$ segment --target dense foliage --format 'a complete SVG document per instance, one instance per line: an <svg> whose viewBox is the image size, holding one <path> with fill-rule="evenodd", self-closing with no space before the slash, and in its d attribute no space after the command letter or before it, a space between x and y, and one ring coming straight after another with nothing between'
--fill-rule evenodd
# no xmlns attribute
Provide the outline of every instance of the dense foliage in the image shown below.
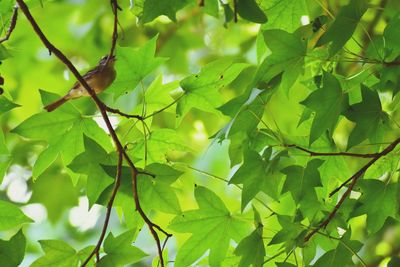
<svg viewBox="0 0 400 267"><path fill-rule="evenodd" d="M400 266L399 180L400 76L400 1L394 0L76 0L0 0L2 36L0 47L0 92L0 266L286 266ZM70 101L51 113L42 108L66 93L79 76L74 67L83 74L103 56L115 50L117 77L113 84L101 94Z"/></svg>

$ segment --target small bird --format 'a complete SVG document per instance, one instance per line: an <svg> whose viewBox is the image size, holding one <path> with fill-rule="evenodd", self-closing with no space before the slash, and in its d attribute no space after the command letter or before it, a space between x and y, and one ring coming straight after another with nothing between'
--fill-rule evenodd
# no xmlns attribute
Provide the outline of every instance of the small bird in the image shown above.
<svg viewBox="0 0 400 267"><path fill-rule="evenodd" d="M95 92L97 94L103 91L110 86L116 77L116 72L114 68L114 64L116 60L115 56L111 56L108 60L109 55L105 55L107 56L102 57L97 66L93 69L88 72L82 77ZM85 88L77 81L74 85L65 96L58 100L44 107L49 113L54 110L63 104L68 100L78 98L82 96L89 96L89 94Z"/></svg>

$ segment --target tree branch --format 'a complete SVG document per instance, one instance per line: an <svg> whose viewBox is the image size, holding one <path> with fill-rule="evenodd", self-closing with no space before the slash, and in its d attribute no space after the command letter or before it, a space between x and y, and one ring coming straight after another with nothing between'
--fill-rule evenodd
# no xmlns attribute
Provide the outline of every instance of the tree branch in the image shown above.
<svg viewBox="0 0 400 267"><path fill-rule="evenodd" d="M233 0L233 8L234 18L234 22L237 23L238 21L238 17L237 4L237 0Z"/></svg>
<svg viewBox="0 0 400 267"><path fill-rule="evenodd" d="M338 202L334 208L325 220L309 233L305 236L304 240L305 242L309 241L311 237L321 229L326 227L334 217L339 209L342 205L345 200L350 194L356 183L361 176L367 171L369 167L382 157L394 150L396 146L400 143L400 138L398 138L389 145L382 151L378 155L373 158L367 163L358 171L354 175L350 177L347 181L351 182L347 189L341 197ZM344 183L335 190L333 191L336 192L347 183Z"/></svg>
<svg viewBox="0 0 400 267"><path fill-rule="evenodd" d="M302 151L307 153L311 156L346 156L351 157L368 158L372 158L376 157L381 153L368 153L364 154L358 153L338 152L318 152L312 151L302 147L298 146L294 144L290 144L292 145L283 145L286 147L290 148L294 148Z"/></svg>
<svg viewBox="0 0 400 267"><path fill-rule="evenodd" d="M127 161L132 173L132 180L136 188L138 171L137 169L124 149L111 123L107 114L106 106L98 97L94 91L83 78L68 58L46 38L46 37L31 14L26 4L23 0L16 0L20 8L30 23L36 33L48 50L63 62L76 78L81 85L86 89L98 108L100 112L117 150L118 154L121 154L126 161ZM162 253L160 240L154 229L155 228L159 230L168 236L171 235L158 226L152 223L141 208L139 198L136 190L134 195L136 208L150 229L157 244L160 260L161 267L164 267L164 262ZM116 0L112 0L113 4L113 10L117 11L118 7ZM115 35L113 33L113 40L116 40ZM117 15L115 11L113 15ZM115 48L115 43L113 49Z"/></svg>
<svg viewBox="0 0 400 267"><path fill-rule="evenodd" d="M15 28L17 20L18 14L18 7L16 4L13 9L13 13L11 18L9 27L6 33L5 38L4 36L1 40L0 38L0 44L8 40L10 37L12 33Z"/></svg>
<svg viewBox="0 0 400 267"><path fill-rule="evenodd" d="M98 255L108 227L109 221L110 218L113 205L116 195L120 186L121 178L121 173L123 156L122 153L118 153L118 157L117 170L116 177L113 190L111 196L107 205L107 210L101 234L97 243L96 246L91 253L82 264L81 266L83 267L87 265L90 261L93 256L96 255L97 260L99 260L99 256Z"/></svg>

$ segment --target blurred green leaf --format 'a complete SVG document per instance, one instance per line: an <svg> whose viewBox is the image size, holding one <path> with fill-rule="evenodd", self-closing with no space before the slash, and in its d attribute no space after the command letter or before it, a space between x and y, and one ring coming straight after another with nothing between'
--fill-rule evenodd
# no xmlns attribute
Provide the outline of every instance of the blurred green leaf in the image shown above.
<svg viewBox="0 0 400 267"><path fill-rule="evenodd" d="M11 203L6 201L0 200L0 231L8 230L26 223L30 223L33 222L30 218L25 215L18 207Z"/></svg>
<svg viewBox="0 0 400 267"><path fill-rule="evenodd" d="M12 267L19 266L24 258L25 254L26 243L26 239L21 229L15 235L11 237L8 241L0 240L0 262L1 266L8 267Z"/></svg>

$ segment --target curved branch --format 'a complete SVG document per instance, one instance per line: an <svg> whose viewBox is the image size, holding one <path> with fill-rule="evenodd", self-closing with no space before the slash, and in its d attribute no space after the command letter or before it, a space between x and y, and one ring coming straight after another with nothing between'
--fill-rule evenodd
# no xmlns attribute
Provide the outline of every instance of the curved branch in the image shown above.
<svg viewBox="0 0 400 267"><path fill-rule="evenodd" d="M345 200L350 194L355 185L360 177L367 171L369 167L382 157L394 150L396 146L400 143L400 138L398 138L389 145L375 157L373 158L367 163L358 171L354 175L350 177L347 181L351 182L347 189L341 197L336 205L325 220L309 233L305 236L304 240L305 242L309 241L311 237L321 229L326 227L334 217L341 206ZM337 192L341 188L347 184L345 182L330 194Z"/></svg>
<svg viewBox="0 0 400 267"><path fill-rule="evenodd" d="M113 190L111 196L107 205L107 210L106 215L101 234L97 243L95 247L91 253L82 264L81 266L83 267L87 265L90 261L93 256L96 255L98 259L98 254L107 231L108 226L114 201L117 193L120 186L121 180L121 174L122 162L123 158L121 153L118 153L118 157L117 170L116 177Z"/></svg>
<svg viewBox="0 0 400 267"><path fill-rule="evenodd" d="M13 9L13 13L11 18L9 28L7 30L5 37L1 38L0 40L0 44L8 40L10 37L14 29L15 29L18 15L18 7L16 4Z"/></svg>

